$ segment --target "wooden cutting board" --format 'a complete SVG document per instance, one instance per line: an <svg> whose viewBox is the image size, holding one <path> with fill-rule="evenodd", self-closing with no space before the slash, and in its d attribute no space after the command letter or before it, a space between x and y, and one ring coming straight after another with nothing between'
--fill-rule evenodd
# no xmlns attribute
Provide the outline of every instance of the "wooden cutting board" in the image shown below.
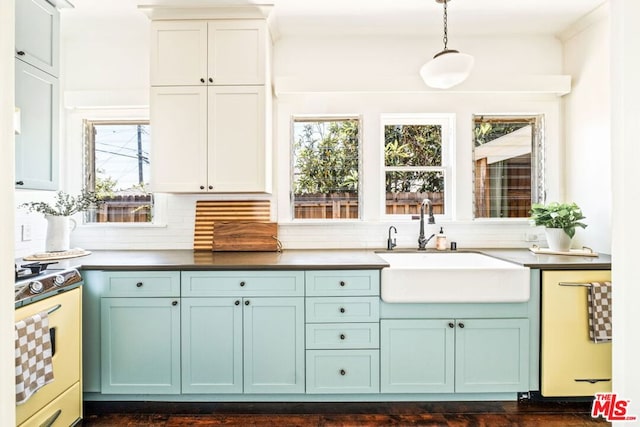
<svg viewBox="0 0 640 427"><path fill-rule="evenodd" d="M270 201L266 200L220 201L201 200L196 202L196 210L194 236L194 250L204 250L209 251L213 250L214 223L225 221L245 221L266 222L270 222Z"/></svg>
<svg viewBox="0 0 640 427"><path fill-rule="evenodd" d="M213 251L278 251L277 228L277 223L271 222L239 221L214 222Z"/></svg>

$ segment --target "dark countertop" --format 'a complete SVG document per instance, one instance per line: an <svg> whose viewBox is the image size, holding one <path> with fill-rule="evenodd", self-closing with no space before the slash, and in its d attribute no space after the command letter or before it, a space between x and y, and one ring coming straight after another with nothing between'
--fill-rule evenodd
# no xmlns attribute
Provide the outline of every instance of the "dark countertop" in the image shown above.
<svg viewBox="0 0 640 427"><path fill-rule="evenodd" d="M182 250L134 250L130 251L114 250L105 251L103 250L93 251L90 255L72 260L83 269L90 270L113 270L124 269L147 270L151 269L158 270L176 269L185 270L248 270L268 269L272 270L281 269L295 270L314 269L380 269L388 265L385 261L375 255L372 250L344 250L324 249L322 250L286 250L280 253L274 252L217 252Z"/></svg>
<svg viewBox="0 0 640 427"><path fill-rule="evenodd" d="M281 253L271 252L215 252L184 250L94 250L90 255L59 261L59 267L72 267L93 270L239 270L287 269L291 270L318 269L381 269L389 265L384 260L377 256L375 252L385 252L384 250L362 249L319 249L315 250L285 250ZM611 256L603 254L596 257L576 256L544 255L535 254L527 249L476 248L465 251L482 253L532 268L553 270L588 269L611 269ZM398 249L392 252L415 252L415 250L406 250Z"/></svg>
<svg viewBox="0 0 640 427"><path fill-rule="evenodd" d="M573 270L578 269L582 270L611 269L611 256L607 254L600 254L596 257L587 256L547 255L536 254L527 249L510 249L488 248L486 249L478 249L477 251L502 259L520 264L530 268L552 270Z"/></svg>

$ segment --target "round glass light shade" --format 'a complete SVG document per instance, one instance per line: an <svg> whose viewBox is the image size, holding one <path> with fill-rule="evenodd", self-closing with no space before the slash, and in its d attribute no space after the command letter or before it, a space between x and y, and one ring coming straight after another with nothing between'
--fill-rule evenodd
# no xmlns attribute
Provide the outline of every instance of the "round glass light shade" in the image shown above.
<svg viewBox="0 0 640 427"><path fill-rule="evenodd" d="M448 89L461 83L469 77L474 64L474 60L473 56L453 50L446 50L435 55L433 59L422 66L420 70L420 74L425 83L430 87L442 89Z"/></svg>

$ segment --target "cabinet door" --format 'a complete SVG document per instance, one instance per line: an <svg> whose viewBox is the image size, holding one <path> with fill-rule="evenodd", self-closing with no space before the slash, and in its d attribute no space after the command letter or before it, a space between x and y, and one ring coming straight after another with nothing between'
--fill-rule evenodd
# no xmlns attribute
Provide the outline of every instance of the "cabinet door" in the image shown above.
<svg viewBox="0 0 640 427"><path fill-rule="evenodd" d="M215 192L264 192L270 190L268 175L272 172L267 166L270 162L266 149L265 131L266 127L265 112L265 90L263 86L210 86L208 101L209 118L208 133L209 140L208 153L208 181Z"/></svg>
<svg viewBox="0 0 640 427"><path fill-rule="evenodd" d="M153 146L151 153L151 162L152 186L154 192L207 192L207 96L205 87L183 86L185 87L151 87L151 123Z"/></svg>
<svg viewBox="0 0 640 427"><path fill-rule="evenodd" d="M56 190L58 186L58 162L59 96L59 84L57 78L38 69L20 60L15 60L15 99L16 105L20 110L21 121L20 134L15 136L15 146L16 188L27 189Z"/></svg>
<svg viewBox="0 0 640 427"><path fill-rule="evenodd" d="M209 84L220 85L261 85L265 84L266 65L265 61L266 53L266 20L230 20L228 21L213 21L208 23L208 77Z"/></svg>
<svg viewBox="0 0 640 427"><path fill-rule="evenodd" d="M177 298L101 298L101 392L107 394L180 394L180 309Z"/></svg>
<svg viewBox="0 0 640 427"><path fill-rule="evenodd" d="M449 325L454 321L441 319L431 320L398 320L381 320L381 393L426 393L430 392L449 393L454 392L454 328Z"/></svg>
<svg viewBox="0 0 640 427"><path fill-rule="evenodd" d="M242 393L243 389L242 378L242 317L243 307L239 298L182 298L182 393Z"/></svg>
<svg viewBox="0 0 640 427"><path fill-rule="evenodd" d="M305 389L304 348L304 305L303 298L297 297L289 298L245 298L243 302L244 312L244 393L304 393Z"/></svg>
<svg viewBox="0 0 640 427"><path fill-rule="evenodd" d="M151 26L150 78L152 86L195 85L207 85L207 24L203 21L152 21Z"/></svg>
<svg viewBox="0 0 640 427"><path fill-rule="evenodd" d="M456 337L455 392L516 392L529 390L529 354L528 350L529 336L529 319L457 319L456 324Z"/></svg>
<svg viewBox="0 0 640 427"><path fill-rule="evenodd" d="M15 37L16 57L53 76L59 76L59 30L60 20L58 10L45 0L16 0L15 5L16 18L15 23Z"/></svg>

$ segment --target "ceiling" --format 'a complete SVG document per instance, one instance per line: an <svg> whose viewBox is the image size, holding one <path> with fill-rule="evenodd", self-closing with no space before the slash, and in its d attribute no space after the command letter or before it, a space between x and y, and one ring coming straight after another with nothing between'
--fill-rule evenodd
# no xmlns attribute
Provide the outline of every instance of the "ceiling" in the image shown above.
<svg viewBox="0 0 640 427"><path fill-rule="evenodd" d="M443 6L434 0L283 0L261 1L231 0L121 0L100 1L96 0L71 0L76 9L68 10L70 20L95 18L104 19L114 17L121 18L142 13L137 10L137 5L207 5L261 3L274 3L272 18L280 35L298 34L441 34ZM577 20L609 0L449 0L449 35L492 35L496 34L523 35L559 34Z"/></svg>

